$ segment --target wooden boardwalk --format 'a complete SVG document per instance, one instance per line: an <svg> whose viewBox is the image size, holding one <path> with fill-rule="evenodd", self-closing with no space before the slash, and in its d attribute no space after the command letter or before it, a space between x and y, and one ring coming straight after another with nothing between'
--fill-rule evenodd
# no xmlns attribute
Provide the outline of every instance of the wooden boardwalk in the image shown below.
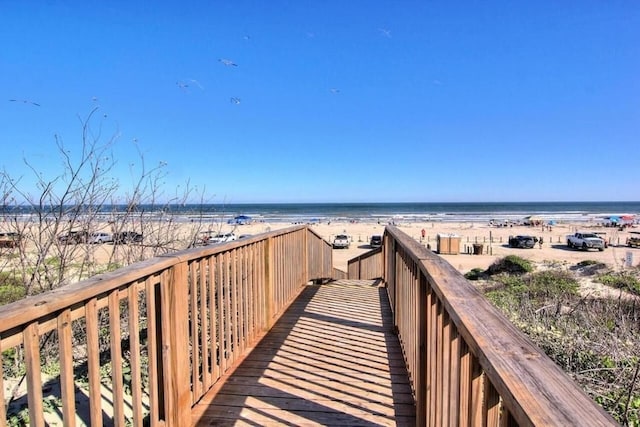
<svg viewBox="0 0 640 427"><path fill-rule="evenodd" d="M373 281L340 280L328 284L308 286L277 323L220 388L214 388L193 407L193 425L288 425L363 426L386 425L411 426L415 424L415 408L405 366L397 337L394 332L386 290Z"/></svg>

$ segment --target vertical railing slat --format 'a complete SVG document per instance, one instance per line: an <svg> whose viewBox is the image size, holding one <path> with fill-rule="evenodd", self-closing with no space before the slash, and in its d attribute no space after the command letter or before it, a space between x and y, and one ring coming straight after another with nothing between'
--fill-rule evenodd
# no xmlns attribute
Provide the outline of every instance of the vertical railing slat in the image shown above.
<svg viewBox="0 0 640 427"><path fill-rule="evenodd" d="M460 425L459 421L460 415L459 411L460 403L460 374L461 366L460 351L461 339L455 326L451 321L450 324L451 331L450 336L450 368L449 391L449 402L448 406L449 424L451 427Z"/></svg>
<svg viewBox="0 0 640 427"><path fill-rule="evenodd" d="M247 247L244 247L237 250L241 253L240 259L241 267L241 285L240 304L241 332L241 342L240 353L244 354L247 346L248 334L248 272L248 254L249 252Z"/></svg>
<svg viewBox="0 0 640 427"><path fill-rule="evenodd" d="M460 368L459 389L459 405L457 412L459 415L459 425L466 426L471 424L470 416L471 408L471 404L470 399L471 395L472 375L472 356L465 341L461 341L459 353Z"/></svg>
<svg viewBox="0 0 640 427"><path fill-rule="evenodd" d="M246 303L245 307L246 313L246 328L248 340L247 345L254 342L255 338L253 326L254 312L255 308L253 300L253 289L255 277L254 276L254 271L253 258L255 245L252 244L247 247L246 255L247 259L247 269L246 273L247 277L246 296Z"/></svg>
<svg viewBox="0 0 640 427"><path fill-rule="evenodd" d="M226 363L225 348L226 344L225 339L225 303L226 299L225 297L224 272L225 264L223 255L216 256L217 262L217 284L218 296L217 300L218 322L218 363L220 371L220 375L223 375L226 370Z"/></svg>
<svg viewBox="0 0 640 427"><path fill-rule="evenodd" d="M429 293L429 335L428 339L429 345L429 388L430 392L429 411L429 425L433 426L437 426L437 421L438 399L439 391L437 388L438 350L437 345L437 318L438 304L437 297L432 290Z"/></svg>
<svg viewBox="0 0 640 427"><path fill-rule="evenodd" d="M157 302L155 297L156 293L156 287L155 282L150 278L146 278L145 283L146 306L147 328L147 340L149 363L148 371L149 375L150 424L152 427L157 426L160 418L160 396L158 391L159 385L159 372L157 360L158 356L157 347L158 349L157 334L157 318L156 316Z"/></svg>
<svg viewBox="0 0 640 427"><path fill-rule="evenodd" d="M101 390L100 373L98 323L97 298L92 298L85 304L86 316L87 358L89 382L90 421L92 426L102 426Z"/></svg>
<svg viewBox="0 0 640 427"><path fill-rule="evenodd" d="M493 385L485 375L484 378L484 387L483 412L486 418L484 425L491 427L498 427L500 422L500 397Z"/></svg>
<svg viewBox="0 0 640 427"><path fill-rule="evenodd" d="M443 401L441 406L442 416L442 425L445 426L449 425L450 421L449 416L451 369L451 330L452 328L450 319L448 313L443 309L442 318L442 344L441 348L442 358L442 364L441 368L442 374L442 387L441 392Z"/></svg>
<svg viewBox="0 0 640 427"><path fill-rule="evenodd" d="M210 364L211 374L211 382L214 383L219 379L219 366L217 362L217 344L218 346L217 321L216 286L215 280L216 268L215 257L213 256L208 258L208 280L209 286L208 290L209 296L209 304L210 336L210 348L209 352L211 360Z"/></svg>
<svg viewBox="0 0 640 427"><path fill-rule="evenodd" d="M237 257L234 250L233 256L230 256L231 272L230 288L231 296L231 307L230 318L232 327L230 331L231 335L231 341L232 347L231 358L232 364L239 357L238 353L239 341L239 325L238 312L239 284L237 266Z"/></svg>
<svg viewBox="0 0 640 427"><path fill-rule="evenodd" d="M131 374L131 378L133 421L133 426L142 426L143 422L142 381L141 356L140 331L140 318L138 297L139 295L136 286L129 286L128 293L128 303L129 315L128 330L129 334L131 358L130 362Z"/></svg>
<svg viewBox="0 0 640 427"><path fill-rule="evenodd" d="M163 348L166 358L165 394L168 404L167 423L171 426L185 426L190 424L191 396L191 389L189 375L189 352L184 350L189 348L189 295L188 265L184 262L179 262L172 268L167 281L163 283L162 289L163 293L163 319L162 323L163 331Z"/></svg>
<svg viewBox="0 0 640 427"><path fill-rule="evenodd" d="M474 426L482 425L484 419L483 412L483 388L484 374L477 358L473 354L471 357L471 377L470 410L470 423Z"/></svg>
<svg viewBox="0 0 640 427"><path fill-rule="evenodd" d="M264 265L265 269L264 280L265 282L263 303L264 301L264 313L263 330L268 330L271 325L271 321L273 313L274 288L275 272L275 258L274 254L275 250L275 243L273 237L268 237L264 250Z"/></svg>
<svg viewBox="0 0 640 427"><path fill-rule="evenodd" d="M0 375L0 427L6 427L6 420L7 410L5 402L4 386L4 375ZM0 356L3 351L2 344L2 340L0 336ZM62 409L68 411L68 409L65 407Z"/></svg>
<svg viewBox="0 0 640 427"><path fill-rule="evenodd" d="M58 349L60 356L60 378L63 418L64 425L70 427L75 427L76 423L75 388L73 366L72 322L70 309L65 309L59 315L57 321L58 345Z"/></svg>
<svg viewBox="0 0 640 427"><path fill-rule="evenodd" d="M111 355L112 388L113 404L113 416L115 425L124 425L125 418L124 411L123 370L123 366L121 342L121 328L119 300L119 293L117 289L110 293L108 298L109 314L110 347Z"/></svg>
<svg viewBox="0 0 640 427"><path fill-rule="evenodd" d="M427 380L428 376L427 369L428 350L427 346L428 320L428 313L427 306L428 302L427 295L427 290L428 284L427 279L422 273L419 277L420 282L419 286L418 303L418 337L419 357L417 373L416 377L418 382L416 386L416 418L419 422L417 424L422 426L426 423L427 417L427 411L426 409L428 397L428 387Z"/></svg>
<svg viewBox="0 0 640 427"><path fill-rule="evenodd" d="M7 410L4 389L5 386L4 381L4 375L0 375L0 427L6 427L6 422ZM3 352L2 345L2 341L0 336L0 356Z"/></svg>
<svg viewBox="0 0 640 427"><path fill-rule="evenodd" d="M194 261L189 264L189 276L188 280L189 284L190 306L189 310L191 331L190 330L191 350L191 398L192 404L196 402L201 393L201 384L199 372L201 362L200 355L199 335L198 328L199 324L198 297L198 270L197 272L198 263Z"/></svg>
<svg viewBox="0 0 640 427"><path fill-rule="evenodd" d="M208 264L207 259L199 261L199 277L198 281L200 290L199 289L200 300L199 304L200 318L200 334L202 361L201 366L202 376L203 394L211 385L211 375L209 363L209 347L208 343L209 339L209 324L208 320L210 316L207 314L212 311L208 307L207 274Z"/></svg>
<svg viewBox="0 0 640 427"><path fill-rule="evenodd" d="M38 322L32 322L24 329L23 338L25 354L27 387L28 395L29 419L32 426L44 426L43 401L40 356Z"/></svg>
<svg viewBox="0 0 640 427"><path fill-rule="evenodd" d="M225 327L225 371L231 366L233 347L233 339L232 332L233 324L231 312L232 302L231 303L232 295L232 287L233 287L231 271L231 258L228 252L223 255L224 261L224 277L223 288L225 291L224 323Z"/></svg>

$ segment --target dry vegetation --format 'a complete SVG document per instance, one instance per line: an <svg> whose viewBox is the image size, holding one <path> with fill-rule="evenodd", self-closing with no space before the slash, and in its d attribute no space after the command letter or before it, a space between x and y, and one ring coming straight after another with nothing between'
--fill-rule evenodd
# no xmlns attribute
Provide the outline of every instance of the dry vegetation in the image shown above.
<svg viewBox="0 0 640 427"><path fill-rule="evenodd" d="M23 297L36 294L107 271L164 253L186 248L205 225L202 221L195 221L187 225L177 223L172 208L198 196L205 204L204 195L193 194L189 184L185 185L183 194L167 195L162 191L162 182L165 175L164 162L149 168L140 152L138 164L131 164L131 182L125 187L113 177L114 160L112 150L118 137L114 136L104 143L99 130L94 132L91 125L102 126L93 109L86 119L81 119L81 142L70 149L56 136L56 151L49 160L61 164L57 175L47 177L25 158L25 168L28 176L16 177L0 170L0 233L12 239L0 239L0 279L0 305ZM77 244L61 241L60 237L72 232L84 233L101 232L117 233L125 231L139 233L144 241L134 244L106 245ZM35 182L36 193L25 181ZM198 211L191 216L197 218Z"/></svg>
<svg viewBox="0 0 640 427"><path fill-rule="evenodd" d="M588 394L623 425L635 426L640 423L640 315L640 269L636 268L623 271L614 271L600 263L585 261L572 266L543 264L537 265L516 256L510 256L496 262L486 270L475 269L466 276L477 282L488 298L498 307L550 357L581 385Z"/></svg>
<svg viewBox="0 0 640 427"><path fill-rule="evenodd" d="M171 196L163 193L161 187L165 172L163 163L147 169L142 154L127 188L113 178L114 161L112 151L116 135L104 142L100 132L101 125L94 109L81 123L82 131L80 142L70 149L56 136L56 151L48 161L61 163L56 176L47 176L28 160L24 160L26 176L16 177L0 170L0 287L0 305L8 303L161 254L189 247L201 228L212 226L196 219L187 225L177 222L172 207L199 196L204 206L204 195L193 195L187 182L183 194ZM26 408L24 350L22 346L3 349L2 358L8 425L29 425ZM59 374L58 357L58 338L55 333L48 333L39 341L43 376L54 378ZM142 241L116 244L92 244L85 241L88 234L95 232L117 233L130 230L143 236ZM85 327L83 321L74 321L74 349L80 353L80 364L75 366L79 390L84 388L82 374L86 369L86 362L82 364ZM109 317L101 311L99 317L101 340L108 335ZM54 396L44 402L45 412L58 413L59 403ZM109 342L100 342L101 358L109 356ZM126 330L127 308L121 307L121 323ZM83 238L63 240L60 236L68 236L71 231ZM127 335L123 333L122 352L128 352ZM107 377L110 363L105 359L101 364ZM78 402L81 411L86 397ZM193 212L191 218L198 218L198 212ZM35 185L27 185L25 181L34 181ZM143 303L140 316L145 317ZM92 124L96 125L97 131L92 130Z"/></svg>

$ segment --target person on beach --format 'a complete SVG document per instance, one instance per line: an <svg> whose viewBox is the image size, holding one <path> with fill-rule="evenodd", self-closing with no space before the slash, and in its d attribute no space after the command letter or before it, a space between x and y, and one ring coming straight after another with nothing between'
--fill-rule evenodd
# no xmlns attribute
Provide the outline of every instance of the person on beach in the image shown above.
<svg viewBox="0 0 640 427"><path fill-rule="evenodd" d="M538 240L539 246L539 248L542 249L543 243L543 237L541 237L543 236L539 237L539 242Z"/></svg>

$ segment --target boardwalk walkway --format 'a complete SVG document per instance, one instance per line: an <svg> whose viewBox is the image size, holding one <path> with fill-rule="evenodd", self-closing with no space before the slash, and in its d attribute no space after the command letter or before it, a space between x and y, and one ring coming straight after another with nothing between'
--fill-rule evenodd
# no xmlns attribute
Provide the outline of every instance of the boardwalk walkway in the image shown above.
<svg viewBox="0 0 640 427"><path fill-rule="evenodd" d="M322 425L359 426L392 425L410 426L415 424L413 400L401 351L393 326L386 291L373 281L340 280L329 284L308 286L256 348L242 363L219 390L214 389L193 408L194 425Z"/></svg>

